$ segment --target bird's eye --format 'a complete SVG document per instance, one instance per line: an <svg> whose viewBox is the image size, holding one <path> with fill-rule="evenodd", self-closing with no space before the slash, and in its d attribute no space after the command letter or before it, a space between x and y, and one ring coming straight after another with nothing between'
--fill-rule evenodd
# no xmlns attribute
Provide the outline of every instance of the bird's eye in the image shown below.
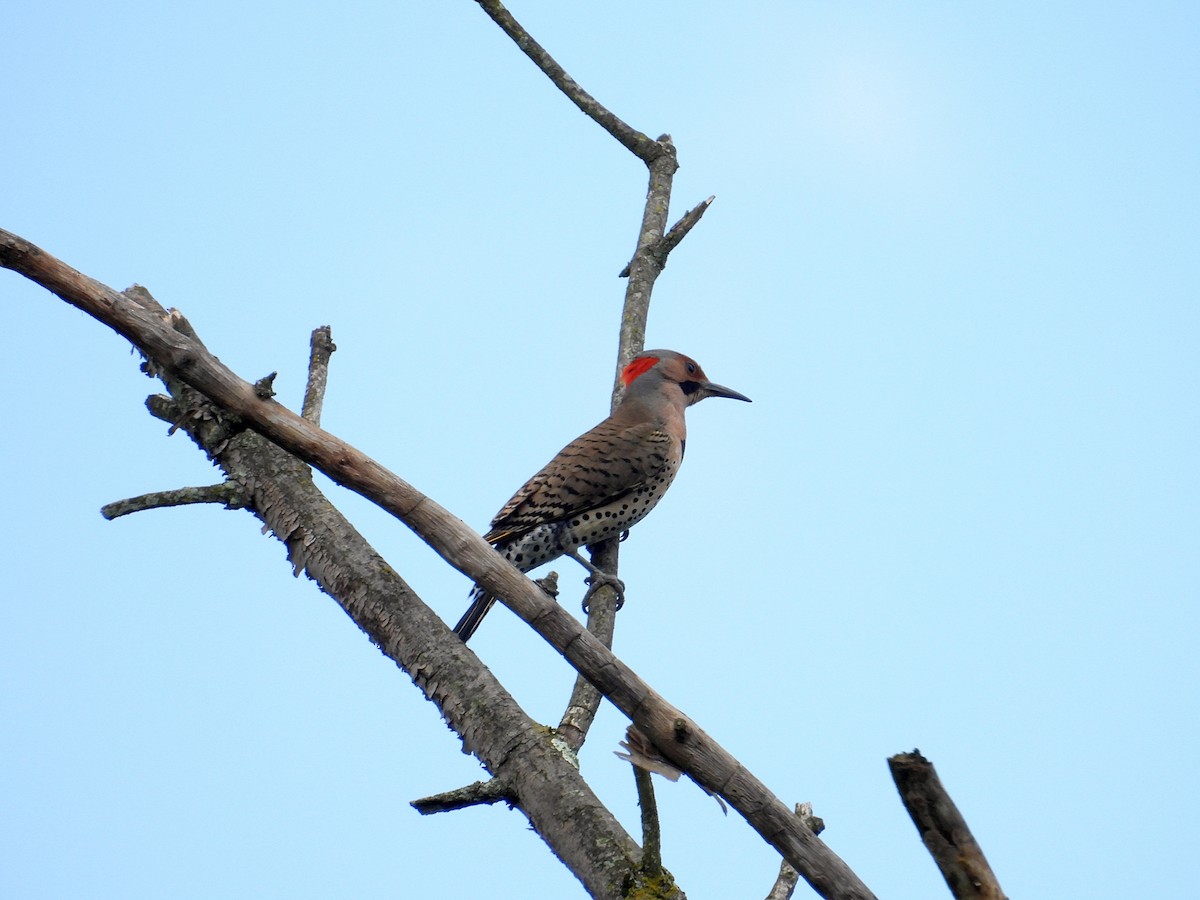
<svg viewBox="0 0 1200 900"><path fill-rule="evenodd" d="M688 362L686 366L688 373L692 375L696 374L697 368L694 362Z"/></svg>

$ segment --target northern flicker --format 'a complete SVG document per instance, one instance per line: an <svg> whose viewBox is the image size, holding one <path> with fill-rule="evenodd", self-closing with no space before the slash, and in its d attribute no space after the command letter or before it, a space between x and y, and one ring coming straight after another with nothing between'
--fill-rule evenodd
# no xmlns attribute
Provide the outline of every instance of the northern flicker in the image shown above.
<svg viewBox="0 0 1200 900"><path fill-rule="evenodd" d="M620 582L600 571L578 554L580 548L621 534L648 514L672 483L684 455L686 441L685 408L707 397L724 397L750 402L744 395L710 381L695 360L670 350L650 350L637 355L620 373L625 392L613 414L563 448L547 465L520 488L495 516L485 539L520 571L526 572L561 556L569 556L589 570L592 589L607 581L621 589ZM470 638L496 599L478 584L471 593L471 605L453 630L465 641Z"/></svg>

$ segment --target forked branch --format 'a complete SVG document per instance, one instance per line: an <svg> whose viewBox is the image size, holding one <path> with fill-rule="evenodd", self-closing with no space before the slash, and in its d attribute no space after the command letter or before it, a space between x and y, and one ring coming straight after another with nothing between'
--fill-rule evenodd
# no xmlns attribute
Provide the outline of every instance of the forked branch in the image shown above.
<svg viewBox="0 0 1200 900"><path fill-rule="evenodd" d="M846 864L806 828L785 805L733 757L679 710L669 704L600 642L582 628L576 619L492 550L482 538L430 498L347 444L270 399L258 396L252 385L237 376L196 340L172 327L172 316L155 304L119 293L77 271L15 235L0 230L0 264L19 272L128 338L169 377L182 381L236 416L250 428L304 462L395 515L457 569L499 597L636 724L669 761L734 807L767 842L778 849L822 897L864 899L874 896ZM443 640L456 641L446 629Z"/></svg>

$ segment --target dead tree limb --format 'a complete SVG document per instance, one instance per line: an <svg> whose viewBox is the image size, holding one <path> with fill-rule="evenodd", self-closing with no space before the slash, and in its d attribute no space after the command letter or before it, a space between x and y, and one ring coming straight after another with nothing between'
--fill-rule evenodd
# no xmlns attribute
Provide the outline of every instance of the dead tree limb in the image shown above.
<svg viewBox="0 0 1200 900"><path fill-rule="evenodd" d="M315 328L310 337L310 357L306 387L301 413L304 418L316 425L320 424L321 415L328 378L328 371L331 355L336 349L331 337L330 325Z"/></svg>
<svg viewBox="0 0 1200 900"><path fill-rule="evenodd" d="M503 800L519 808L539 835L594 897L618 898L641 877L641 853L635 842L591 790L573 762L538 723L530 718L488 669L450 633L445 624L377 553L313 483L308 466L250 429L231 430L228 416L166 369L158 371L172 394L149 397L150 413L189 435L244 493L245 504L286 547L295 574L305 573L329 594L384 653L401 667L440 711L447 724L462 736L464 747L478 757L495 777L490 782L493 800ZM172 326L195 342L196 352L206 352L185 319L176 313L162 315ZM155 301L141 289L125 294L146 308ZM488 716L477 715L478 697L487 697Z"/></svg>
<svg viewBox="0 0 1200 900"><path fill-rule="evenodd" d="M898 754L888 759L889 768L904 805L911 817L923 842L941 871L956 900L1007 900L980 847L974 838L964 818L942 784L930 762L915 750L911 753Z"/></svg>
<svg viewBox="0 0 1200 900"><path fill-rule="evenodd" d="M627 124L601 104L568 75L565 71L541 45L520 25L503 4L495 0L477 0L480 6L493 20L574 104L611 134L616 140L648 164L664 151L656 141Z"/></svg>
<svg viewBox="0 0 1200 900"><path fill-rule="evenodd" d="M799 874L785 858L780 865L780 869L775 882L765 900L791 900L799 879ZM795 811L796 815L811 829L813 833L819 835L824 829L823 820L813 814L812 804L808 802L796 804Z"/></svg>
<svg viewBox="0 0 1200 900"><path fill-rule="evenodd" d="M238 377L194 338L173 327L171 313L136 292L119 293L72 268L16 235L0 230L0 264L31 279L129 339L164 372L194 388L263 437L399 518L449 563L501 599L638 726L666 758L702 786L725 799L770 844L782 853L822 897L862 900L874 896L847 865L805 827L791 811L731 755L678 709L669 704L566 611L503 559L482 538L436 502L343 441L268 398L258 395L253 385ZM458 658L470 650L439 646L438 652ZM469 724L463 739L473 751L476 742ZM422 659L417 661L415 678L425 679ZM446 629L444 641L454 640Z"/></svg>
<svg viewBox="0 0 1200 900"><path fill-rule="evenodd" d="M610 406L615 410L623 389L619 374L631 359L644 349L646 323L653 285L669 254L695 225L713 200L712 196L688 212L670 232L666 232L674 173L678 167L675 148L668 134L655 140L629 125L580 86L498 0L477 0L480 6L505 33L576 106L648 166L649 184L634 256L620 275L628 278L620 323L617 362ZM573 750L581 748L599 707L600 695L586 678L578 677L558 727ZM609 587L593 594L588 611L588 628L606 647L612 647L617 599L616 593ZM613 538L588 548L595 566L614 576L618 573L619 542Z"/></svg>
<svg viewBox="0 0 1200 900"><path fill-rule="evenodd" d="M614 410L623 392L620 374L626 364L644 348L645 329L653 286L671 248L690 230L690 224L669 247L663 241L670 202L673 173L678 169L675 150L668 134L654 140L626 123L580 86L526 30L498 0L476 0L482 8L505 33L573 103L648 166L650 181L633 259L623 274L630 274L622 312L611 406ZM598 710L601 694L583 677L577 679L559 726L571 749L580 749ZM599 590L590 597L588 628L607 648L612 646L617 600L616 592L609 588ZM619 542L613 539L589 547L593 564L609 574L618 575Z"/></svg>
<svg viewBox="0 0 1200 900"><path fill-rule="evenodd" d="M244 489L237 482L227 481L218 484L196 487L185 487L149 493L107 504L101 508L101 516L110 520L133 513L159 508L193 504L219 503L230 509L243 508L247 502Z"/></svg>

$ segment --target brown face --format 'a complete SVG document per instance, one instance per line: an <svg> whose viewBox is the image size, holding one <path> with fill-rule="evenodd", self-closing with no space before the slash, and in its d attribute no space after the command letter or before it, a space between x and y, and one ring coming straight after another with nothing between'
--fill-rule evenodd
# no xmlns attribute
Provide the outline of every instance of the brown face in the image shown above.
<svg viewBox="0 0 1200 900"><path fill-rule="evenodd" d="M674 354L662 358L659 368L665 379L682 385L689 382L695 382L702 383L707 381L707 377L698 363L683 354Z"/></svg>
<svg viewBox="0 0 1200 900"><path fill-rule="evenodd" d="M688 400L689 406L707 397L723 397L751 402L749 398L733 390L709 381L701 366L690 358L681 354L663 361L662 370L665 378L679 383Z"/></svg>
<svg viewBox="0 0 1200 900"><path fill-rule="evenodd" d="M710 396L724 397L750 402L749 398L735 391L709 381L701 366L688 356L673 351L658 350L645 352L634 358L622 371L621 378L627 388L639 377L652 370L656 371L665 382L679 384L690 405Z"/></svg>

